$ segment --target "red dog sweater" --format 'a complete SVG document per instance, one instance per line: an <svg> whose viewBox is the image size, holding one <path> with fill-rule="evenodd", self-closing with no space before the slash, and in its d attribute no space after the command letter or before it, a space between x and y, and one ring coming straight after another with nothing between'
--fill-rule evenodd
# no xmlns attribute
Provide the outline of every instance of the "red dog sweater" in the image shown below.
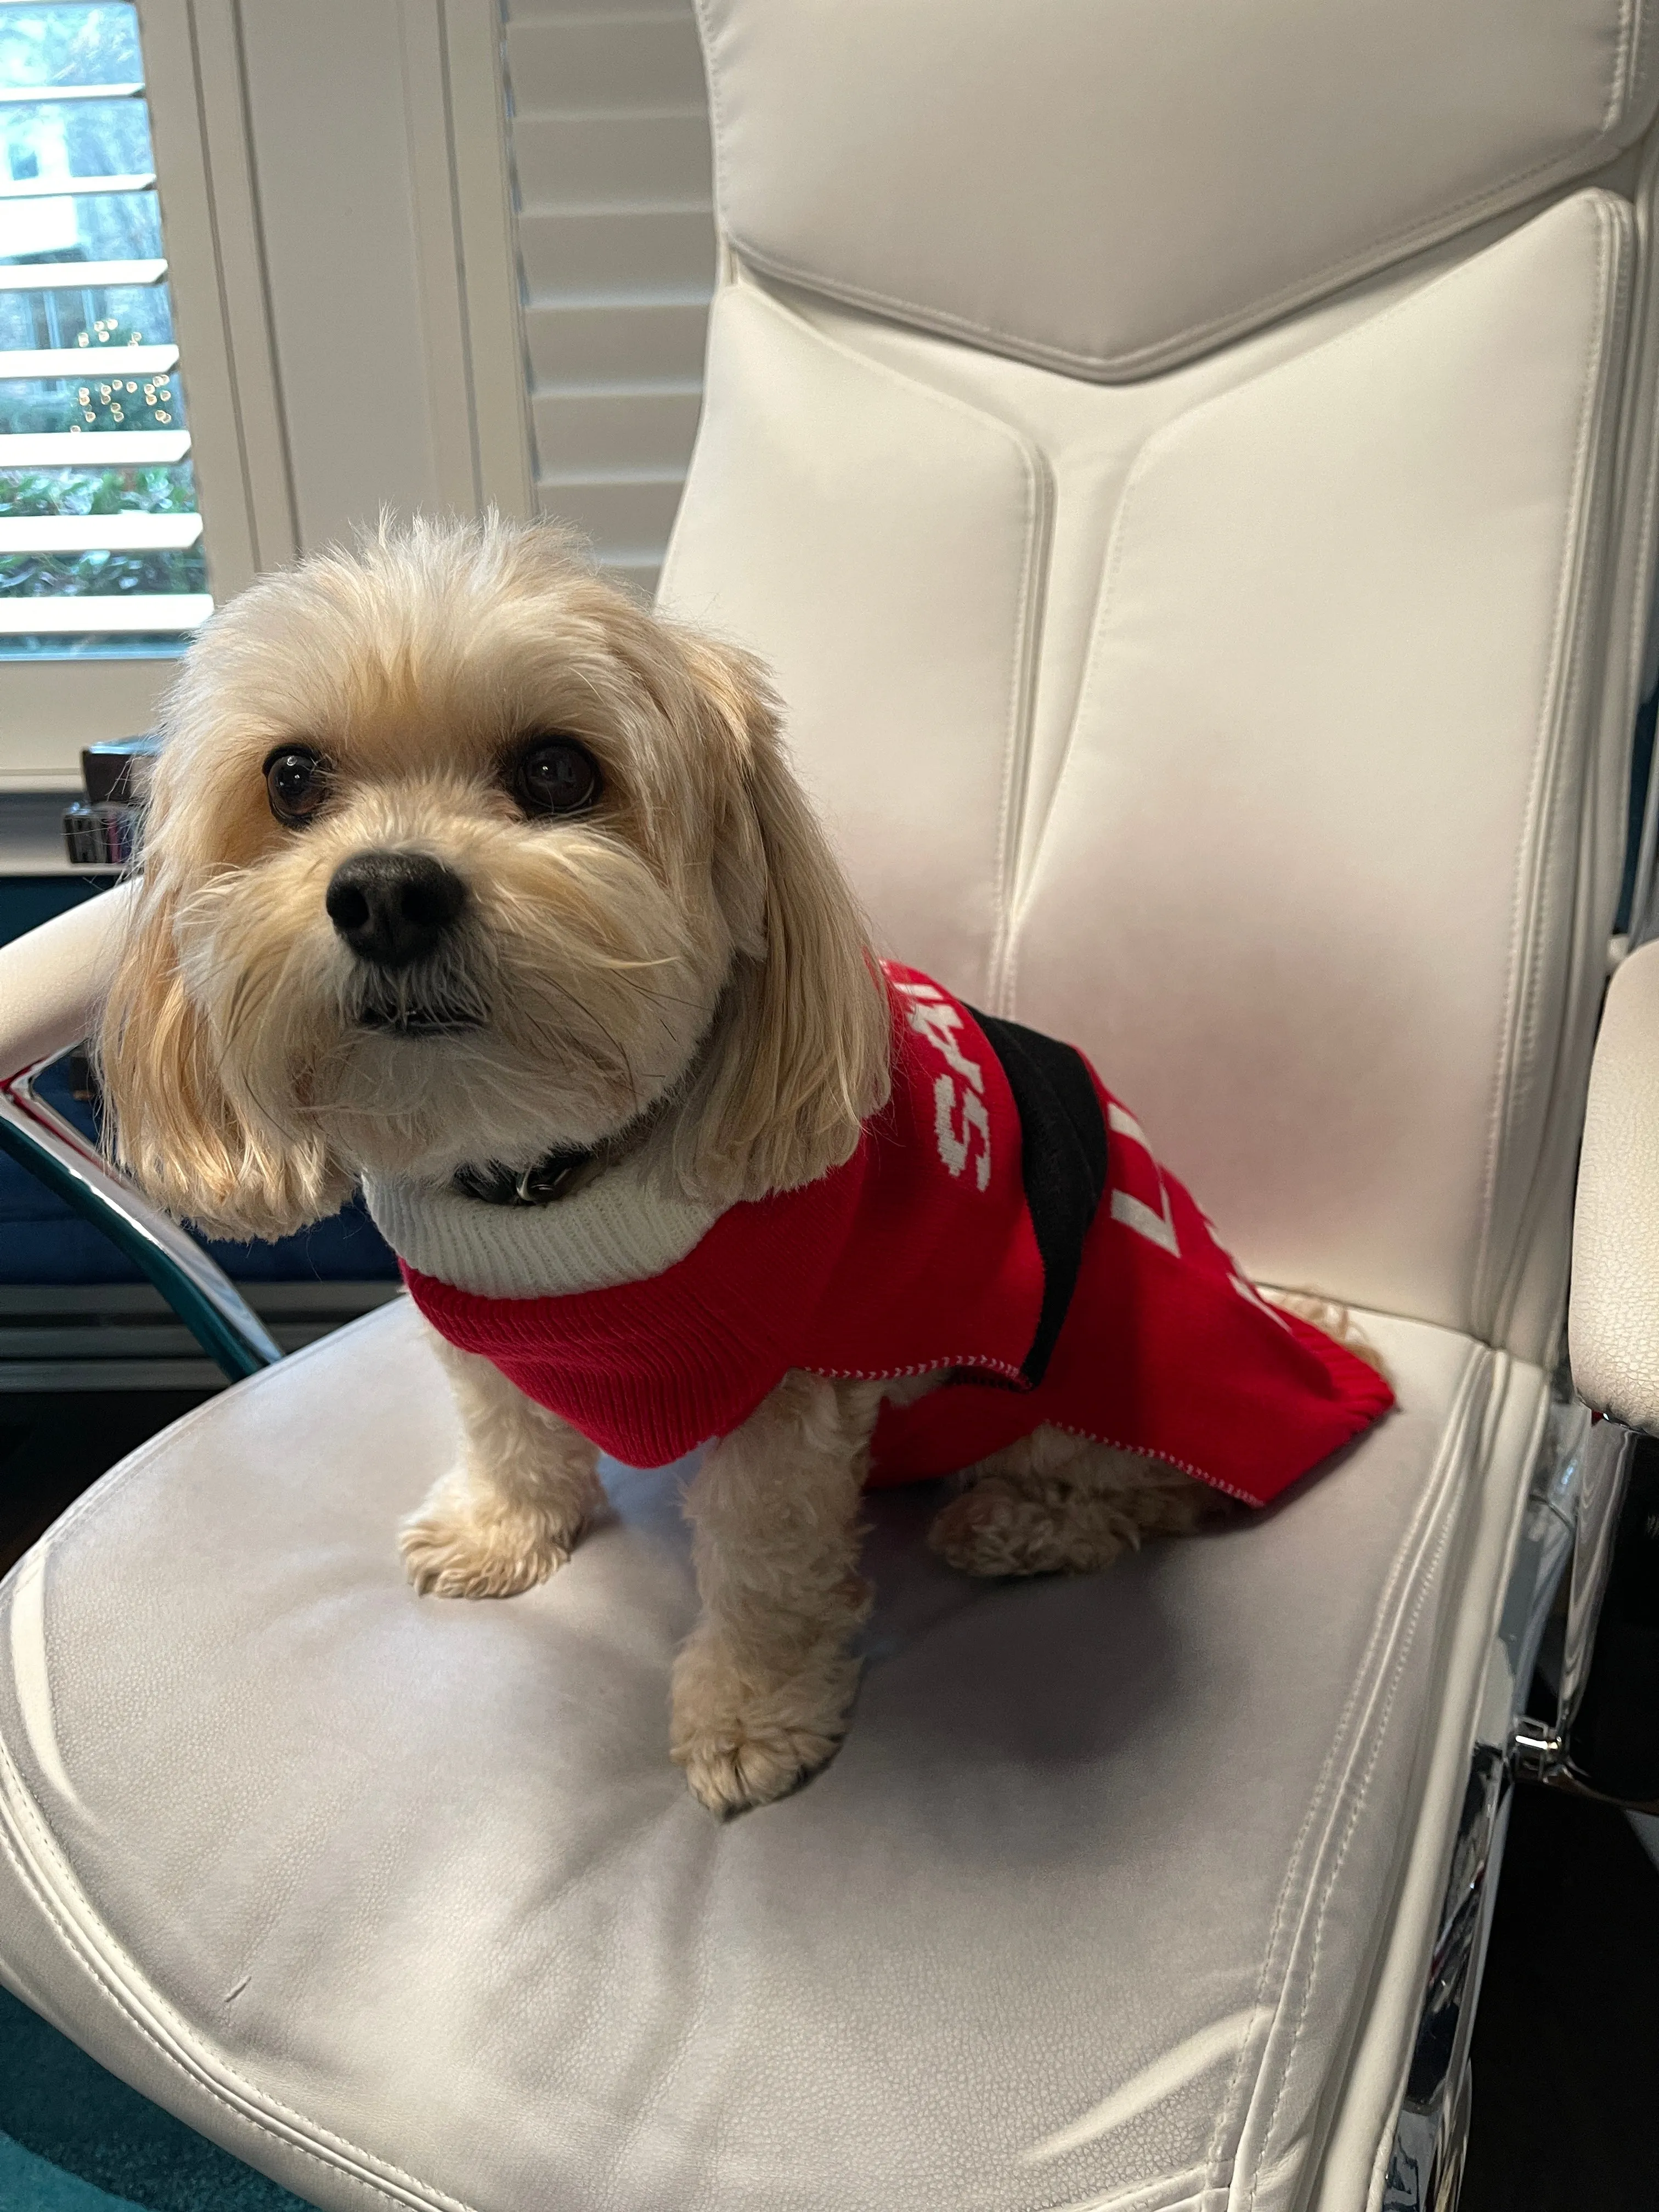
<svg viewBox="0 0 1659 2212"><path fill-rule="evenodd" d="M872 1485L954 1472L1046 1424L1160 1459L1254 1504L1265 1503L1367 1426L1393 1402L1376 1371L1312 1326L1265 1303L1219 1244L1187 1190L1158 1164L1139 1126L1076 1051L1016 1024L975 1013L915 970L887 967L896 1016L892 1095L845 1164L809 1186L720 1212L681 1258L642 1279L553 1296L483 1296L403 1265L416 1304L444 1337L492 1362L517 1386L624 1463L657 1467L738 1425L793 1367L836 1377L892 1377L946 1370L951 1380L908 1407L884 1406L872 1443ZM501 1210L475 1200L466 1211L485 1224Z"/></svg>

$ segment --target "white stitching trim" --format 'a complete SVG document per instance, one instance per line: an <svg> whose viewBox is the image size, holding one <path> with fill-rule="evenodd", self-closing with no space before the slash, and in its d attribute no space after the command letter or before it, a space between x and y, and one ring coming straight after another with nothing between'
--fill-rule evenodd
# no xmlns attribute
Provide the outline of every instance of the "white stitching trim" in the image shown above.
<svg viewBox="0 0 1659 2212"><path fill-rule="evenodd" d="M912 1365L885 1367L875 1370L806 1364L801 1370L830 1380L896 1380L952 1368L967 1367L995 1372L1012 1379L1024 1379L1019 1367L985 1355L945 1355Z"/></svg>

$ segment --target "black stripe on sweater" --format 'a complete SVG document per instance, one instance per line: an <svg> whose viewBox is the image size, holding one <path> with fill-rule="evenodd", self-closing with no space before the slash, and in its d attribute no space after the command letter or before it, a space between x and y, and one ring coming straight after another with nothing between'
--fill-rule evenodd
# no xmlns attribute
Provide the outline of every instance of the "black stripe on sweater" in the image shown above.
<svg viewBox="0 0 1659 2212"><path fill-rule="evenodd" d="M1066 1314L1078 1278L1084 1245L1107 1186L1107 1133L1100 1102L1086 1064L1077 1049L1020 1024L969 1008L969 1012L984 1033L1002 1066L1020 1118L1023 1189L1043 1265L1044 1291L1036 1330L1021 1365L1024 1377L1032 1387L1042 1381Z"/></svg>

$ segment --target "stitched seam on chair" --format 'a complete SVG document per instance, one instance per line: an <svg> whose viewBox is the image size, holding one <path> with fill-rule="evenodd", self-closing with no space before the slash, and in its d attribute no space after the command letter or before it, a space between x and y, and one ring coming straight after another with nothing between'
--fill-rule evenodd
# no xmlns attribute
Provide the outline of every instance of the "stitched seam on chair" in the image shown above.
<svg viewBox="0 0 1659 2212"><path fill-rule="evenodd" d="M1397 1547L1374 1613L1371 1629L1293 1847L1266 1945L1254 1999L1255 2010L1267 2011L1266 1997L1308 1840L1316 1821L1333 1818L1341 1790L1329 1790L1339 1761L1349 1768L1355 1754L1349 1739L1373 1666L1388 1638L1396 1632L1401 1585L1422 1545L1425 1531L1462 1445L1477 1376L1485 1372L1489 1357L1479 1345L1469 1345L1456 1382L1435 1474L1426 1486ZM1223 2138L1237 2132L1233 2155L1235 2168L1248 2108L1235 2119L1234 2109L1254 2036L1244 2039L1217 2116L1209 2153L1211 2168L1218 2170ZM1259 2046L1264 2057L1286 1995L1282 1986ZM1292 1936L1284 1970L1287 1978L1295 1950Z"/></svg>
<svg viewBox="0 0 1659 2212"><path fill-rule="evenodd" d="M1323 1808L1327 1790L1354 1718L1362 1688L1389 1620L1393 1617L1405 1561L1418 1542L1419 1521L1425 1509L1420 1504L1399 1546L1377 1604L1371 1631L1292 1850L1266 1946L1255 1996L1255 2009L1263 2011L1267 1985L1309 1835ZM1241 2044L1232 2075L1219 2106L1209 2153L1212 2166L1218 2171L1221 2141L1237 2126L1242 2142L1243 2115L1235 2124L1234 2106L1252 2039L1247 2037ZM1472 1347L1459 1380L1459 1394L1464 1392L1477 1358ZM1450 1421L1442 1452L1449 1452L1455 1429ZM1261 2045L1264 2057L1273 2024L1270 2020ZM1236 2173L1239 2144L1236 2142L1231 2165ZM1431 1482L1425 1497L1434 1494L1438 1486ZM1282 1989L1273 2013L1283 2002Z"/></svg>
<svg viewBox="0 0 1659 2212"><path fill-rule="evenodd" d="M1002 1000L1009 1015L1016 1010L1023 928L1040 882L1049 833L1081 731L1099 683L1098 640L1103 629L1121 561L1121 545L1133 500L1162 433L1171 430L1223 395L1212 395L1196 407L1153 429L1141 443L1126 474L1112 522L1086 639L1083 677L1039 829L1032 842L1030 866L1026 882L1017 886L1003 960Z"/></svg>
<svg viewBox="0 0 1659 2212"><path fill-rule="evenodd" d="M1532 904L1526 895L1543 862L1537 828L1557 742L1571 706L1571 623L1576 570L1586 518L1586 473L1602 372L1607 353L1606 329L1612 223L1609 211L1594 193L1585 197L1597 225L1597 286L1599 313L1581 395L1570 501L1564 523L1556 590L1554 630L1534 744L1534 763L1514 875L1510 908L1510 947L1498 1057L1492 1083L1480 1194L1480 1226L1470 1288L1472 1318L1484 1334L1491 1321L1492 1252L1499 1166L1510 1120L1510 1091L1525 1041L1529 982L1525 956Z"/></svg>
<svg viewBox="0 0 1659 2212"><path fill-rule="evenodd" d="M1519 1540L1534 1494L1531 1481L1518 1484L1504 1537L1503 1571L1495 1578L1487 1607L1480 1647L1486 1656L1474 1680L1471 1717L1478 1729L1485 1681L1515 1565ZM1413 2056L1413 2038L1407 2037L1400 2052L1376 2154L1372 2160L1370 2204L1373 2204L1392 2149ZM1544 1449L1551 1417L1551 1394L1547 1386L1539 1391L1537 1407L1529 1431L1522 1464L1535 1470ZM1449 1879L1453 1839L1449 1836L1435 1892L1437 1908ZM1468 1784L1467 1759L1454 1780L1450 1802L1455 1806L1459 1791ZM1419 1986L1426 2000L1430 1963L1425 1956L1421 1966ZM1425 1951L1431 1946L1434 1930L1431 1925ZM1492 1435L1499 1424L1494 1420Z"/></svg>
<svg viewBox="0 0 1659 2212"><path fill-rule="evenodd" d="M1621 0L1618 37L1599 136L1608 137L1622 109L1626 112L1633 105L1634 79L1632 65L1635 58L1634 17L1643 0Z"/></svg>
<svg viewBox="0 0 1659 2212"><path fill-rule="evenodd" d="M1273 363L1238 384L1207 394L1188 408L1152 427L1139 447L1126 476L1111 528L1088 635L1083 678L1055 771L1042 826L1034 842L1028 879L1022 887L1012 919L1006 968L1007 1005L1015 1006L1022 931L1042 877L1046 846L1090 708L1100 687L1101 647L1133 503L1155 460L1178 446L1195 426L1261 386L1296 373L1370 337L1442 290L1454 288L1480 261L1478 256L1454 264L1374 314L1287 360ZM1584 194L1599 222L1603 214L1595 191Z"/></svg>
<svg viewBox="0 0 1659 2212"><path fill-rule="evenodd" d="M1656 501L1659 495L1659 439L1656 438L1655 410L1644 396L1652 383L1638 371L1653 366L1656 290L1650 259L1639 254L1640 228L1644 212L1650 237L1659 210L1656 205L1656 172L1659 166L1651 149L1644 161L1632 203L1632 214L1638 225L1637 276L1641 290L1633 284L1631 320L1631 374L1623 401L1632 424L1628 444L1638 453L1638 438L1645 444L1640 499L1633 535L1626 538L1626 548L1634 577L1640 580L1650 568ZM1633 589L1624 675L1632 702L1638 700L1647 629L1645 600ZM1633 458L1625 448L1627 441L1620 436L1620 458Z"/></svg>
<svg viewBox="0 0 1659 2212"><path fill-rule="evenodd" d="M1440 1569L1452 1533L1454 1516L1444 1516L1424 1569L1418 1574L1415 1597L1395 1633L1390 1678L1380 1716L1369 1735L1369 1754L1361 1765L1358 1787L1352 1795L1340 1844L1324 1879L1314 1917L1312 1952L1301 1979L1300 1999L1270 2112L1261 2134L1261 2151L1249 2182L1249 2212L1255 2212L1262 2166L1270 2163L1273 2136L1311 2004L1331 1903L1376 1772L1406 1667L1431 1589L1438 1588ZM1455 1455L1449 1450L1437 1479L1425 1497L1437 1507L1453 1479ZM1455 1429L1460 1447L1468 1427L1469 1408L1466 1401ZM1415 1554L1425 1532L1413 1528L1410 1550ZM1289 1995L1289 1974L1279 2007ZM1340 1789L1333 1802L1334 1813L1342 1796Z"/></svg>
<svg viewBox="0 0 1659 2212"><path fill-rule="evenodd" d="M1081 2199L1053 2200L1036 2209L1036 2212L1205 2212L1212 2197L1213 2185L1202 2165L1128 2184ZM1159 2194L1170 2189L1182 2192L1173 2198Z"/></svg>
<svg viewBox="0 0 1659 2212"><path fill-rule="evenodd" d="M726 114L724 104L721 76L715 59L716 33L708 0L693 0L710 113L712 147L712 196L717 221L730 242L734 242L729 227L723 219L726 204Z"/></svg>
<svg viewBox="0 0 1659 2212"><path fill-rule="evenodd" d="M1316 1982L1331 1900L1356 1832L1377 1766L1408 1656L1415 1641L1431 1587L1437 1588L1440 1567L1453 1529L1449 1515L1443 1522L1395 1650L1390 1681L1370 1753L1352 1800L1340 1846L1326 1877L1315 1920L1312 1952L1304 1977L1297 2017L1263 2136L1261 2160L1251 2176L1249 2201L1251 2212L1256 2206L1261 2164L1270 2162L1269 2150L1279 2113L1290 2082L1291 2062L1300 2045Z"/></svg>
<svg viewBox="0 0 1659 2212"><path fill-rule="evenodd" d="M988 960L987 983L994 1002L1005 1015L1010 1010L1004 1000L1008 953L1015 932L1016 868L1030 782L1031 739L1049 556L1054 491L1048 459L1034 444L1028 448L1027 507L1020 599L1018 608L1002 787L1000 798L996 854L996 923Z"/></svg>
<svg viewBox="0 0 1659 2212"><path fill-rule="evenodd" d="M1549 157L1413 226L1401 229L1288 284L1255 306L1236 311L1234 317L1198 320L1170 336L1121 356L1088 355L1061 348L1031 347L1031 354L1078 368L1109 365L1123 371L1173 366L1160 356L1195 339L1228 338L1270 320L1291 306L1312 301L1322 286L1339 289L1343 283L1383 264L1370 256L1407 258L1410 252L1453 234L1462 215L1476 218L1510 194L1525 198L1518 188L1556 168L1565 177L1590 172L1593 162L1579 167L1580 158L1611 133L1620 113L1633 101L1634 82L1620 87L1632 52L1632 17L1644 0L1620 0L1619 23L1601 125L1572 152ZM902 310L911 316L934 317L934 325L1000 339L1005 348L1018 349L1025 343L1014 332L925 307L898 295L830 286L831 295ZM704 30L703 47L715 128L716 205L723 204L724 170L721 150L724 119L705 0L694 0ZM727 237L757 265L789 276L799 266L753 248L727 223ZM805 278L808 289L823 291L825 283Z"/></svg>
<svg viewBox="0 0 1659 2212"><path fill-rule="evenodd" d="M1637 697L1646 624L1631 617L1638 601L1630 582L1647 568L1654 503L1654 449L1650 433L1639 443L1640 370L1651 358L1652 285L1645 271L1638 296L1629 253L1620 252L1613 272L1614 322L1625 371L1607 438L1596 441L1583 504L1588 516L1601 489L1605 526L1587 541L1574 589L1559 731L1576 726L1581 741L1571 755L1559 742L1551 748L1547 787L1556 791L1567 762L1577 767L1579 834L1570 851L1575 871L1563 902L1567 920L1567 957L1559 975L1560 1011L1537 1110L1538 1139L1507 1243L1507 1260L1491 1294L1492 1334L1508 1339L1528 1283L1536 1281L1535 1255L1562 1200L1571 1165L1562 1155L1581 1128L1589 1051L1604 981L1604 933L1589 930L1589 892L1596 879L1596 822L1607 807L1606 735L1612 698L1624 698L1615 742L1625 748ZM1538 1066L1540 951L1534 927L1523 1002L1534 1009L1524 1024L1522 1063ZM1620 202L1611 213L1610 239L1622 247L1631 244L1634 216ZM1559 1250L1554 1308L1559 1319L1565 1294L1566 1252ZM1626 776L1618 780L1617 811L1622 826ZM1532 871L1534 888L1547 878L1541 853ZM1609 649L1622 630L1627 641L1622 655ZM1620 495L1626 481L1634 483L1638 497ZM1644 465L1627 468L1633 454Z"/></svg>
<svg viewBox="0 0 1659 2212"><path fill-rule="evenodd" d="M1350 1729L1367 1674L1397 1601L1396 1593L1407 1558L1417 1540L1418 1524L1426 1508L1421 1502L1403 1534L1378 1599L1370 1631L1292 1850L1262 1956L1262 1963L1253 1999L1253 2010L1263 2012L1268 1981L1307 1839L1324 1802L1325 1793ZM1253 2038L1243 2039L1226 2091L1220 2103L1207 2156L1212 2169L1218 2166L1222 2138L1233 2130L1232 2109ZM1469 1346L1460 1371L1441 1451L1444 1456L1452 1451L1459 1417L1480 1356L1479 1347ZM1438 1486L1432 1480L1425 1492L1425 1499Z"/></svg>
<svg viewBox="0 0 1659 2212"><path fill-rule="evenodd" d="M1035 629L1046 576L1039 544L1052 491L1048 462L1039 446L1008 421L955 394L938 389L830 336L758 287L746 295L789 331L861 373L992 432L1014 455L1024 477L1024 497L1011 653L1010 688L995 839L994 918L987 955L987 984L993 984L1015 926L1011 859L1014 840L1012 793L1029 762L1038 641Z"/></svg>
<svg viewBox="0 0 1659 2212"><path fill-rule="evenodd" d="M1586 755L1591 740L1590 698L1586 689L1586 599L1601 578L1597 548L1588 530L1601 472L1596 465L1610 348L1604 326L1587 395L1568 562L1564 579L1560 705L1544 738L1537 781L1539 817L1557 811L1551 804L1569 761L1565 734L1577 726ZM1541 891L1547 879L1547 858L1540 836L1528 871L1530 894L1525 902L1511 1075L1505 1091L1513 1096L1515 1067L1538 1066L1542 1012L1539 1004L1543 955L1539 922ZM1524 1255L1534 1185L1546 1157L1552 1100L1559 1081L1558 1040L1539 1121L1539 1143L1511 1237L1508 1262L1491 1291L1494 1327L1507 1331ZM1613 248L1625 243L1624 227L1604 208L1602 279L1604 325L1626 305L1628 272L1626 257ZM1491 1275L1498 1171L1494 1156L1490 1207L1486 1224L1486 1269ZM1563 980L1562 1034L1571 1013L1571 973ZM1575 855L1583 865L1583 806ZM1583 872L1576 872L1574 890L1582 895Z"/></svg>
<svg viewBox="0 0 1659 2212"><path fill-rule="evenodd" d="M0 1738L0 1774L12 1784L9 1791L0 1791L0 1846L71 1958L129 2027L173 2070L178 2071L241 2120L370 2191L382 2203L409 2203L380 2185L372 2174L351 2172L337 2158L330 2158L319 2144L332 2147L409 2185L424 2205L451 2212L471 2212L466 2205L313 2121L257 2087L222 2057L215 2062L247 2098L246 2104L212 2079L206 2061L197 2057L193 2064L169 2048L131 2000L118 1991L79 1929L74 1926L22 1852L23 1836L9 1834L5 1812L17 1813L34 1829L45 1859L55 1863L72 1889L86 1895L41 1817L3 1740ZM188 2051L195 2034L157 1990L154 2008ZM88 1917L103 1934L112 1951L125 1960L128 1955L88 1905ZM272 2123L271 2114L308 2133L311 2140L294 2136Z"/></svg>
<svg viewBox="0 0 1659 2212"><path fill-rule="evenodd" d="M1627 83L1625 97L1627 108L1633 109L1640 105L1650 76L1652 49L1651 22L1643 0L1635 0L1631 13L1631 36L1626 66Z"/></svg>
<svg viewBox="0 0 1659 2212"><path fill-rule="evenodd" d="M808 265L757 247L727 221L725 226L728 240L753 265L818 294L880 311L924 327L994 342L994 349L1079 373L1115 371L1123 380L1180 364L1206 349L1258 328L1299 306L1307 305L1395 261L1402 260L1527 198L1524 187L1548 176L1564 181L1592 173L1595 164L1585 158L1612 130L1606 122L1568 153L1551 155L1440 211L1351 252L1228 315L1200 319L1164 337L1120 354L1091 354L1030 340L1003 327L927 306L903 296L813 273ZM1618 115L1626 104L1620 97L1629 9L1638 0L1623 0L1604 115ZM719 149L725 115L714 89L718 78L709 43L705 41L716 135L715 188L723 194L724 171Z"/></svg>

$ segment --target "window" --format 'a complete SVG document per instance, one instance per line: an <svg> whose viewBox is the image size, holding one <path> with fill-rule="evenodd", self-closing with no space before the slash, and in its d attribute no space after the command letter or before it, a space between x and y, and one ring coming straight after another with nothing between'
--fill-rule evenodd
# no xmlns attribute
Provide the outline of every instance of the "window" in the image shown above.
<svg viewBox="0 0 1659 2212"><path fill-rule="evenodd" d="M690 455L699 410L705 329L715 268L710 148L703 70L690 1L508 0L507 43L520 258L539 507L579 526L608 571L653 592Z"/></svg>
<svg viewBox="0 0 1659 2212"><path fill-rule="evenodd" d="M136 8L104 0L0 0L0 660L170 655L211 611L185 405L162 241Z"/></svg>

